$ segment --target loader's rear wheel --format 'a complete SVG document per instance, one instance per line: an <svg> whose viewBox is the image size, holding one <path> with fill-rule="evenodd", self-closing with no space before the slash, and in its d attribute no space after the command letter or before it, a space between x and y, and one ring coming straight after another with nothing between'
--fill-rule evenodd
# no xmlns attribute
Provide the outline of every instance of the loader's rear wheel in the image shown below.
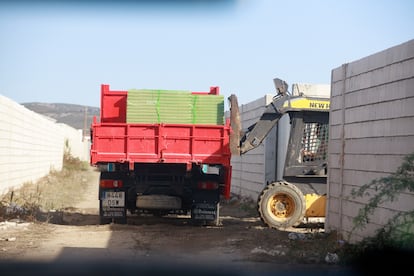
<svg viewBox="0 0 414 276"><path fill-rule="evenodd" d="M284 181L279 181L268 184L261 193L258 199L258 210L261 220L268 226L272 228L281 229L293 226L297 226L301 223L306 211L306 203L302 192L294 185Z"/></svg>

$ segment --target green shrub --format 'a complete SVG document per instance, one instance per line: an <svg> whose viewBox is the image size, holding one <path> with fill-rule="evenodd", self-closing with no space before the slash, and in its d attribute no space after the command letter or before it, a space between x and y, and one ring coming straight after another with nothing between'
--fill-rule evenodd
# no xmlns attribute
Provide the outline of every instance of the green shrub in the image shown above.
<svg viewBox="0 0 414 276"><path fill-rule="evenodd" d="M370 217L378 206L386 202L394 202L402 192L414 192L414 152L405 157L403 162L396 172L388 176L374 180L356 190L354 189L351 194L352 198L367 196L372 196L367 204L361 209L353 221L354 225L350 235L352 235L356 229L363 229L370 221ZM404 249L414 250L414 210L399 211L381 228L376 232L375 236L364 239L353 248L355 254L359 254L367 250Z"/></svg>

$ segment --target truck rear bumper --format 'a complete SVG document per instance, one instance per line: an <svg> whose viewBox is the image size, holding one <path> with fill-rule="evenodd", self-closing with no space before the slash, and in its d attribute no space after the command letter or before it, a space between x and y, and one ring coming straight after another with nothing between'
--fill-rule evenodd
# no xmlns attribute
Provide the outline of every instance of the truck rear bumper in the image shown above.
<svg viewBox="0 0 414 276"><path fill-rule="evenodd" d="M136 207L142 209L151 209L172 210L177 210L182 208L182 203L181 198L173 196L163 195L139 195L136 199Z"/></svg>

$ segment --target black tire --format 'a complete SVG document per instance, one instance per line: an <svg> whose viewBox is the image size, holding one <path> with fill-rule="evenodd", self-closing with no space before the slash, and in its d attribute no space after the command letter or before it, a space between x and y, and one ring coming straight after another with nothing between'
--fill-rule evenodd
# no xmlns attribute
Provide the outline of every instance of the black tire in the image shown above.
<svg viewBox="0 0 414 276"><path fill-rule="evenodd" d="M279 181L268 184L263 190L259 196L257 205L261 220L269 227L277 229L284 229L290 227L299 225L303 220L306 210L306 202L303 193L294 185L284 181Z"/></svg>

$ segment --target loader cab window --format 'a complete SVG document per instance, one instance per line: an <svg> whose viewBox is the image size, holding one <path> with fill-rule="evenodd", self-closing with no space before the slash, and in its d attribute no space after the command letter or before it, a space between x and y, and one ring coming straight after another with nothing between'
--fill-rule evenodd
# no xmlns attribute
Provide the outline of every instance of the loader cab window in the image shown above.
<svg viewBox="0 0 414 276"><path fill-rule="evenodd" d="M303 130L303 133L301 145L301 151L302 159L303 163L318 161L322 161L327 159L328 134L328 124L314 123L305 123Z"/></svg>

